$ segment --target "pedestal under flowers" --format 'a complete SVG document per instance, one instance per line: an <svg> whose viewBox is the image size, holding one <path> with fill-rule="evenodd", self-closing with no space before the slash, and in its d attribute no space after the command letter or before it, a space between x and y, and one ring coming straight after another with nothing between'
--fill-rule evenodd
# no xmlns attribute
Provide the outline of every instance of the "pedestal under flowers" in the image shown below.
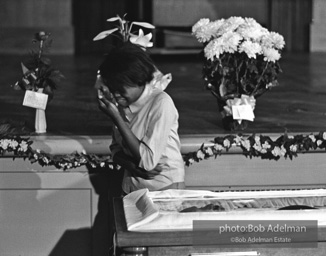
<svg viewBox="0 0 326 256"><path fill-rule="evenodd" d="M225 130L243 130L247 127L248 121L253 121L256 99L271 88L278 85L277 76L282 71L278 61L281 57L280 51L284 48L285 43L283 37L278 33L268 31L252 18L230 17L231 18L212 21L206 18L200 19L192 28L192 33L203 46L203 76L206 88L216 97L219 111L221 115Z"/></svg>

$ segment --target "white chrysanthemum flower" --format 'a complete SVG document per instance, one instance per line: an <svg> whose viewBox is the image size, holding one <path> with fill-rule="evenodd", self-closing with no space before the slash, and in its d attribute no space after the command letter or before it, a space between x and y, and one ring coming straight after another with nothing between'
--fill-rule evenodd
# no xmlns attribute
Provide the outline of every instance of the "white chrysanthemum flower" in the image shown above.
<svg viewBox="0 0 326 256"><path fill-rule="evenodd" d="M244 18L245 25L249 27L253 27L262 28L262 27L256 20L252 18L246 18L248 17Z"/></svg>
<svg viewBox="0 0 326 256"><path fill-rule="evenodd" d="M271 145L266 141L262 144L262 148L267 149L271 148Z"/></svg>
<svg viewBox="0 0 326 256"><path fill-rule="evenodd" d="M261 37L261 46L264 48L273 48L274 45L273 44L272 37L271 39L270 33L266 34Z"/></svg>
<svg viewBox="0 0 326 256"><path fill-rule="evenodd" d="M45 164L49 164L49 162L50 162L48 158L44 157L42 159Z"/></svg>
<svg viewBox="0 0 326 256"><path fill-rule="evenodd" d="M215 38L218 36L217 33L222 23L224 22L220 21L218 22L211 22L204 26L202 26L196 29L196 30L194 33L195 36L199 42L203 43L207 42L213 38Z"/></svg>
<svg viewBox="0 0 326 256"><path fill-rule="evenodd" d="M323 132L322 136L325 141L326 139L326 132Z"/></svg>
<svg viewBox="0 0 326 256"><path fill-rule="evenodd" d="M282 156L286 156L285 155L287 152L286 148L282 145L281 148L281 152Z"/></svg>
<svg viewBox="0 0 326 256"><path fill-rule="evenodd" d="M270 37L272 41L275 48L279 49L283 49L285 45L284 37L279 34L275 32L270 32Z"/></svg>
<svg viewBox="0 0 326 256"><path fill-rule="evenodd" d="M249 151L251 147L250 142L249 140L243 140L241 143L242 146L248 151Z"/></svg>
<svg viewBox="0 0 326 256"><path fill-rule="evenodd" d="M263 37L267 34L268 34L268 30L266 28L255 26L254 27L248 26L243 26L238 29L238 33L246 40L251 40L255 42L260 42Z"/></svg>
<svg viewBox="0 0 326 256"><path fill-rule="evenodd" d="M236 30L239 26L245 23L245 19L244 19L241 17L233 17L235 16L231 17L226 20L226 24L228 28L228 31L232 31Z"/></svg>
<svg viewBox="0 0 326 256"><path fill-rule="evenodd" d="M26 141L21 141L20 145L18 146L20 146L19 151L21 151L26 152L28 148L28 143L27 145Z"/></svg>
<svg viewBox="0 0 326 256"><path fill-rule="evenodd" d="M241 141L244 139L240 136L238 135L236 135L234 140L237 145L241 145Z"/></svg>
<svg viewBox="0 0 326 256"><path fill-rule="evenodd" d="M276 146L277 147L274 147L273 151L272 149L272 154L275 156L280 156L281 154L281 149L280 148Z"/></svg>
<svg viewBox="0 0 326 256"><path fill-rule="evenodd" d="M222 42L223 40L223 44L222 46L223 52L233 53L236 52L239 44L242 39L242 37L237 33L235 33L231 31L230 31L226 33L221 37Z"/></svg>
<svg viewBox="0 0 326 256"><path fill-rule="evenodd" d="M223 19L218 19L220 20L212 21L210 24L211 27L214 28L213 34L213 38L216 38L222 35L219 31L220 31L221 28L225 22L225 20Z"/></svg>
<svg viewBox="0 0 326 256"><path fill-rule="evenodd" d="M244 21L245 20L241 17L231 17L228 19L224 20L224 22L220 24L218 31L216 33L216 37L221 36L226 33L230 32L234 32Z"/></svg>
<svg viewBox="0 0 326 256"><path fill-rule="evenodd" d="M270 62L274 62L280 59L281 55L280 54L276 49L270 48L263 48L264 61Z"/></svg>
<svg viewBox="0 0 326 256"><path fill-rule="evenodd" d="M263 148L262 149L260 152L260 153L265 154L267 153L267 150Z"/></svg>
<svg viewBox="0 0 326 256"><path fill-rule="evenodd" d="M9 144L11 148L16 149L16 147L20 144L15 140L10 140Z"/></svg>
<svg viewBox="0 0 326 256"><path fill-rule="evenodd" d="M219 58L219 57L223 52L223 42L220 38L216 38L207 44L207 45L204 49L204 54L207 59L213 61L214 59L214 57Z"/></svg>
<svg viewBox="0 0 326 256"><path fill-rule="evenodd" d="M322 141L321 140L317 140L316 144L318 145L316 146L320 146L322 143Z"/></svg>
<svg viewBox="0 0 326 256"><path fill-rule="evenodd" d="M200 27L208 25L210 22L211 21L207 18L203 18L201 19L193 25L192 29L192 33L195 34L198 28L200 28Z"/></svg>
<svg viewBox="0 0 326 256"><path fill-rule="evenodd" d="M204 151L203 153L201 150L198 150L196 155L198 159L199 159L203 160L205 157Z"/></svg>
<svg viewBox="0 0 326 256"><path fill-rule="evenodd" d="M208 27L201 27L197 29L195 34L194 34L198 41L198 42L203 43L207 42L211 39L212 35L212 34L210 30L208 30Z"/></svg>
<svg viewBox="0 0 326 256"><path fill-rule="evenodd" d="M317 141L316 140L315 135L312 134L308 136L312 141L313 142Z"/></svg>
<svg viewBox="0 0 326 256"><path fill-rule="evenodd" d="M223 141L223 146L227 148L228 148L232 145L231 144L230 140L226 139Z"/></svg>
<svg viewBox="0 0 326 256"><path fill-rule="evenodd" d="M218 144L214 144L214 149L218 151L222 151L224 149L222 145Z"/></svg>
<svg viewBox="0 0 326 256"><path fill-rule="evenodd" d="M283 36L275 32L269 32L268 34L264 35L261 39L261 45L265 48L270 48L283 49L285 45L285 42Z"/></svg>
<svg viewBox="0 0 326 256"><path fill-rule="evenodd" d="M9 144L8 143L6 139L2 139L1 141L0 139L0 147L4 150L6 150Z"/></svg>
<svg viewBox="0 0 326 256"><path fill-rule="evenodd" d="M297 152L298 146L296 145L291 145L290 147L290 151L295 152Z"/></svg>
<svg viewBox="0 0 326 256"><path fill-rule="evenodd" d="M259 144L255 143L253 146L253 148L259 152L263 149L262 148L261 144Z"/></svg>
<svg viewBox="0 0 326 256"><path fill-rule="evenodd" d="M211 148L212 147L208 147L207 149L206 147L205 153L209 155L209 156L213 156L214 154Z"/></svg>
<svg viewBox="0 0 326 256"><path fill-rule="evenodd" d="M193 164L195 162L193 158L191 158L187 161L191 164Z"/></svg>
<svg viewBox="0 0 326 256"><path fill-rule="evenodd" d="M276 147L278 146L274 147L274 149L272 150L272 154L275 156L284 156L286 154L286 150L283 145L280 147Z"/></svg>
<svg viewBox="0 0 326 256"><path fill-rule="evenodd" d="M258 43L245 40L239 47L239 52L245 52L249 58L255 58L256 60L256 55L259 54L261 54L262 50L261 46Z"/></svg>

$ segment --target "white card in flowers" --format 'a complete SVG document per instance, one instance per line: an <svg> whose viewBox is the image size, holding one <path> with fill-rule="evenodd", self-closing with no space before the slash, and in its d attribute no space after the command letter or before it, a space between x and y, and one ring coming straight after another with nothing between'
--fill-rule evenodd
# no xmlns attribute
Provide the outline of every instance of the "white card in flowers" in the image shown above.
<svg viewBox="0 0 326 256"><path fill-rule="evenodd" d="M45 110L46 108L47 103L48 99L48 95L43 93L35 92L30 90L26 90L23 102L24 107L25 106L30 107L38 109L42 109Z"/></svg>
<svg viewBox="0 0 326 256"><path fill-rule="evenodd" d="M249 105L233 105L232 107L232 111L233 119L236 120L246 120L253 121L255 116L254 115L252 107Z"/></svg>

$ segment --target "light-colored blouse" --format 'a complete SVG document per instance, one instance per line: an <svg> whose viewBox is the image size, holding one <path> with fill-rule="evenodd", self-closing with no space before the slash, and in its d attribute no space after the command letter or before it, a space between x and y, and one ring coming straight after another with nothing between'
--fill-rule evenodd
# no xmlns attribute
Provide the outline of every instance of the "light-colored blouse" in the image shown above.
<svg viewBox="0 0 326 256"><path fill-rule="evenodd" d="M151 82L146 85L144 90L139 99L127 108L121 109L125 119L131 130L140 141L140 150L141 160L138 166L149 171L159 167L163 171L153 179L146 180L139 177L135 178L126 169L124 176L122 187L125 194L139 189L146 188L150 190L158 190L178 182L184 182L184 164L180 149L181 147L178 132L178 112L170 96L164 90L171 79L170 74L164 76L157 72ZM110 148L113 155L117 152L122 150L126 154L132 156L128 149L125 145L117 127L113 128L113 139Z"/></svg>

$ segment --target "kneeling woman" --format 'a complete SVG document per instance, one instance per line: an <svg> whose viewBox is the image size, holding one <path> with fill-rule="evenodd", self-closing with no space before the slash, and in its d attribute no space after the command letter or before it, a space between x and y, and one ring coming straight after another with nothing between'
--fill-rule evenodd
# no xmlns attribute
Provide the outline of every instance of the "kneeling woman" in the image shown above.
<svg viewBox="0 0 326 256"><path fill-rule="evenodd" d="M114 125L112 136L112 143L110 147L114 161L124 169L124 175L122 185L123 192L127 194L138 189L147 188L152 191L156 190L184 188L184 164L180 149L180 142L178 132L178 112L170 96L164 90L167 83L166 79L156 68L152 60L146 52L138 46L130 43L125 43L124 45L109 52L99 69L102 83L100 87L99 107L113 121Z"/></svg>

